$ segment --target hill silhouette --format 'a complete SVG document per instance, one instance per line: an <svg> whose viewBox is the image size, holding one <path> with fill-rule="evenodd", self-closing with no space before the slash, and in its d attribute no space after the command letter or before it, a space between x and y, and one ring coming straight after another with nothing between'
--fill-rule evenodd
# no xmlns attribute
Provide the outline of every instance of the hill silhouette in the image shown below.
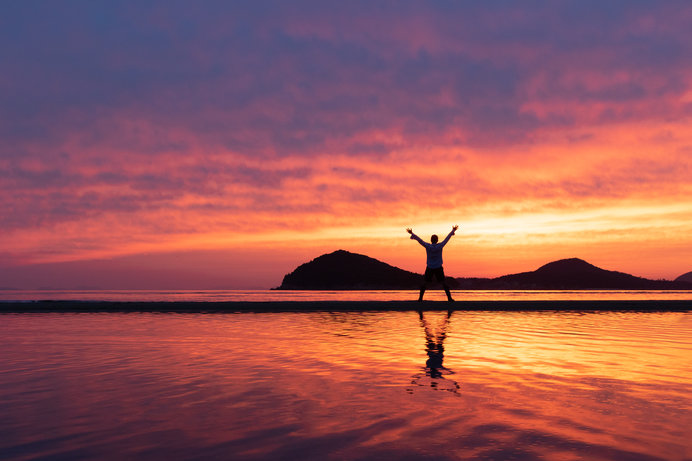
<svg viewBox="0 0 692 461"><path fill-rule="evenodd" d="M675 279L676 282L687 282L692 283L692 271L691 271L680 276Z"/></svg>
<svg viewBox="0 0 692 461"><path fill-rule="evenodd" d="M536 289L554 289L558 290L571 289L675 289L675 282L660 280L651 280L620 272L601 269L583 260L576 258L571 258L552 262L545 265L534 271L499 277L493 281L499 284L506 284L505 288Z"/></svg>
<svg viewBox="0 0 692 461"><path fill-rule="evenodd" d="M576 257L548 263L534 271L507 275L495 278L448 278L447 283L453 289L554 290L617 289L644 289L649 290L692 289L692 282L681 280L672 281L647 279L620 272L604 270ZM285 276L278 290L356 290L379 289L417 289L421 283L421 275L395 267L367 256L342 250L320 256L307 263L301 265Z"/></svg>
<svg viewBox="0 0 692 461"><path fill-rule="evenodd" d="M342 250L323 255L307 263L301 265L292 272L284 276L282 284L278 289L315 290L407 289L420 286L420 275L390 265L370 257Z"/></svg>

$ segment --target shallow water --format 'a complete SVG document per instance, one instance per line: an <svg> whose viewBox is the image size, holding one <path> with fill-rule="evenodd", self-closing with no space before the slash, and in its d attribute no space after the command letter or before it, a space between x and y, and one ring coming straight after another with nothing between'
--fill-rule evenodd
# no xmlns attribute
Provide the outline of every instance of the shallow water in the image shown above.
<svg viewBox="0 0 692 461"><path fill-rule="evenodd" d="M413 459L680 460L692 457L692 313L464 312L272 313L224 314L2 314L0 322L0 459Z"/></svg>
<svg viewBox="0 0 692 461"><path fill-rule="evenodd" d="M356 290L350 291L296 290L112 290L0 290L0 301L74 300L81 301L171 302L229 302L242 301L246 302L279 301L398 301L415 300L418 296L418 290ZM612 301L621 300L692 300L692 290L505 290L452 290L453 297L460 301L507 301L520 300L543 301L586 300ZM442 290L428 290L425 295L425 300L445 300L446 296Z"/></svg>

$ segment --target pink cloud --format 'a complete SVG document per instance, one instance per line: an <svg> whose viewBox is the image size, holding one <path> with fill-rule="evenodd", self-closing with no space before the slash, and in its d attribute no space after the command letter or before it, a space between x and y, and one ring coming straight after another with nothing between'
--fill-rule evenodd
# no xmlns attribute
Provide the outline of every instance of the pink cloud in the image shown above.
<svg viewBox="0 0 692 461"><path fill-rule="evenodd" d="M246 236L340 229L395 227L407 222L443 219L447 212L465 219L545 212L568 213L586 209L689 201L690 77L688 25L692 10L685 2L656 7L615 1L606 5L472 5L408 4L397 8L309 3L303 8L281 3L265 10L249 5L213 5L208 8L114 6L107 22L97 4L78 13L46 4L35 13L15 4L7 14L16 26L2 29L0 52L6 70L0 78L0 194L0 224L5 235L0 250L22 260L71 259L101 254L130 254L150 246L183 245L192 236L216 235L230 229ZM28 24L39 25L37 35L26 34ZM689 225L678 218L671 227Z"/></svg>

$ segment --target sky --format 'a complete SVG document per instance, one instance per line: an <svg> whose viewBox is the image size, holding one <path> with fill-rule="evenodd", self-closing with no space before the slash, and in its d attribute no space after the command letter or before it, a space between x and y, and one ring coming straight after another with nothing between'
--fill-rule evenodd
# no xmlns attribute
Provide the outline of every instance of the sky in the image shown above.
<svg viewBox="0 0 692 461"><path fill-rule="evenodd" d="M444 251L446 275L490 277L531 270L556 259L579 257L600 267L652 278L672 279L692 269L692 5L686 1L332 1L42 1L0 2L0 288L260 289L278 286L284 274L319 255L341 249L365 254L414 272L424 271L425 251L407 236L407 226L427 240L433 232L444 237L455 223L461 227Z"/></svg>

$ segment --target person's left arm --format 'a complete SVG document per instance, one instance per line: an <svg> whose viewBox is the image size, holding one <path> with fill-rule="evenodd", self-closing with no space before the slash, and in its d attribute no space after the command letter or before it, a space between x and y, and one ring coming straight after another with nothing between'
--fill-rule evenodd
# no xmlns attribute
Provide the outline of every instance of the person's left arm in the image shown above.
<svg viewBox="0 0 692 461"><path fill-rule="evenodd" d="M459 226L457 225L455 225L447 236L441 243L440 245L442 246L446 245L446 244L455 233Z"/></svg>

